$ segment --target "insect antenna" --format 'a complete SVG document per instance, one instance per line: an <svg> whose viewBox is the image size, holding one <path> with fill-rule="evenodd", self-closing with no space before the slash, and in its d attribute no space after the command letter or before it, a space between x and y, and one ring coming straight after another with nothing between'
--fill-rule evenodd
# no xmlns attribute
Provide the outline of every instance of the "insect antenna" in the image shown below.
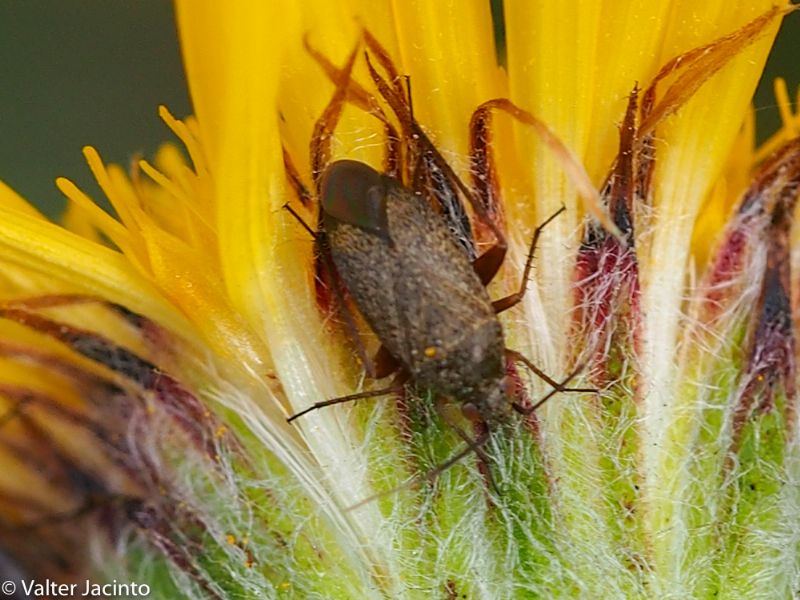
<svg viewBox="0 0 800 600"><path fill-rule="evenodd" d="M499 489L489 467L491 460L482 447L485 440L479 443L468 435L466 431L456 423L441 409L441 405L437 403L437 409L440 415L447 425L456 432L456 433L468 446L476 455L485 467L482 471L482 473L486 479L489 486L495 493L499 495ZM484 429L478 439L484 436L488 438L488 432Z"/></svg>
<svg viewBox="0 0 800 600"><path fill-rule="evenodd" d="M411 79L409 75L404 75L403 78L405 83L406 89L406 95L409 113L412 120L414 119L413 102L412 98L411 83Z"/></svg>
<svg viewBox="0 0 800 600"><path fill-rule="evenodd" d="M522 362L546 381L552 381L551 385L553 389L531 406L526 406L518 402L512 402L512 407L515 411L524 416L530 415L556 394L560 392L572 392L597 393L598 389L588 388L572 388L566 387L585 367L586 363L581 363L569 374L564 379L559 382L553 380L544 373L537 369L525 358L521 355L517 355L523 358Z"/></svg>
<svg viewBox="0 0 800 600"><path fill-rule="evenodd" d="M571 375L561 382L556 381L545 372L539 368L529 359L522 354L514 350L506 349L506 355L509 360L522 363L538 377L551 386L555 392L571 392L596 393L598 389L592 388L579 388L565 387L565 385L581 371L585 365L581 364Z"/></svg>
<svg viewBox="0 0 800 600"><path fill-rule="evenodd" d="M315 241L319 241L320 237L318 233L311 228L306 222L291 206L288 201L281 207L288 211L294 218L310 235Z"/></svg>
<svg viewBox="0 0 800 600"><path fill-rule="evenodd" d="M302 181L301 177L295 165L285 147L282 149L284 168L290 185L303 206L307 208L311 206L313 198L311 193Z"/></svg>

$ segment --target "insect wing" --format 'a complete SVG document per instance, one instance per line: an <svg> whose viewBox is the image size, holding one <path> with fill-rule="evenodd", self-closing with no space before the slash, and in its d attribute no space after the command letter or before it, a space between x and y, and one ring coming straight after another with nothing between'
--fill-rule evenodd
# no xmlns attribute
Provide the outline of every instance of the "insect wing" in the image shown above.
<svg viewBox="0 0 800 600"><path fill-rule="evenodd" d="M470 260L474 260L477 256L477 252L472 234L470 222L464 206L456 190L434 160L426 156L424 162L427 178L425 190L435 203L444 221L455 241L459 244Z"/></svg>

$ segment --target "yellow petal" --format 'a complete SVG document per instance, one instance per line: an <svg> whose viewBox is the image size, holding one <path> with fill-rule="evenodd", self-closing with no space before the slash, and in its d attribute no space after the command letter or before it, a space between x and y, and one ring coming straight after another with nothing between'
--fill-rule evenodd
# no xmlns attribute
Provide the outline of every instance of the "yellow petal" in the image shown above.
<svg viewBox="0 0 800 600"><path fill-rule="evenodd" d="M200 0L176 0L175 7L184 65L195 114L201 124L203 144L210 159L215 156L220 134L220 118L229 93L224 87L226 62L225 50L226 46L225 3ZM236 35L228 29L228 35Z"/></svg>
<svg viewBox="0 0 800 600"><path fill-rule="evenodd" d="M232 307L222 281L218 250L213 230L203 229L202 241L192 224L202 227L203 218L192 210L193 198L185 198L182 188L147 164L144 169L162 185L149 188L139 183L138 189L122 170L113 165L106 167L94 149L86 148L85 154L92 170L103 190L126 221L127 228L103 212L69 182L63 179L58 182L63 191L90 213L103 231L121 248L134 266L155 283L161 293L190 319L207 344L218 353L259 372L263 371L268 354L263 344ZM185 234L185 240L171 231ZM180 222L175 220L175 212L181 217Z"/></svg>
<svg viewBox="0 0 800 600"><path fill-rule="evenodd" d="M280 84L288 76L305 77L303 72L282 73L292 63L285 52L303 42L299 6L296 2L247 2L235 3L203 2L200 12L210 17L194 32L195 20L181 20L182 13L195 11L196 0L191 0L192 11L188 11L188 3L179 2L179 22L183 38L198 46L197 35L224 41L218 59L213 66L222 72L197 73L202 64L189 68L189 74L225 87L224 102L214 104L215 114L209 115L210 105L196 96L211 91L205 83L191 85L204 135L212 136L213 151L209 155L209 168L213 177L219 250L225 288L233 306L265 342L293 412L319 400L347 392L343 367L336 361L343 349L327 332L315 301L310 237L282 207L292 197L286 184L279 124L284 107L296 113L307 109L301 95L293 106L285 106ZM334 410L326 415L311 415L298 428L318 461L328 466L329 482L338 504L350 505L374 493L361 472L353 472L350 461L353 457L352 432L335 418ZM357 519L334 509L333 504L324 506L347 534L354 552L390 557L389 549L373 550L381 543L369 534L378 526L379 513L375 503L359 512ZM285 460L316 497L321 490L298 456L286 424L275 418L264 428L272 450ZM352 38L338 44L352 51ZM213 119L210 125L205 124L202 110ZM389 573L394 569L383 564L380 568ZM327 31L332 38L339 34L334 30ZM317 119L316 110L308 119Z"/></svg>
<svg viewBox="0 0 800 600"><path fill-rule="evenodd" d="M505 82L497 63L491 14L489 2L447 0L439 2L413 1L394 1L394 10L402 73L409 75L414 101L414 116L430 132L433 140L461 172L465 172L465 158L468 151L468 127L472 113L483 101L506 95Z"/></svg>
<svg viewBox="0 0 800 600"><path fill-rule="evenodd" d="M0 181L0 206L16 210L35 218L46 219L33 205L28 202L2 181Z"/></svg>
<svg viewBox="0 0 800 600"><path fill-rule="evenodd" d="M123 255L67 231L51 223L4 207L0 207L0 253L4 260L30 271L47 277L64 288L89 294L117 303L148 317L165 327L191 340L195 339L192 329L181 313L161 296L151 283L137 273Z"/></svg>
<svg viewBox="0 0 800 600"><path fill-rule="evenodd" d="M64 228L88 240L100 244L104 243L100 231L94 224L90 216L74 201L68 200L64 214L62 215L61 222Z"/></svg>

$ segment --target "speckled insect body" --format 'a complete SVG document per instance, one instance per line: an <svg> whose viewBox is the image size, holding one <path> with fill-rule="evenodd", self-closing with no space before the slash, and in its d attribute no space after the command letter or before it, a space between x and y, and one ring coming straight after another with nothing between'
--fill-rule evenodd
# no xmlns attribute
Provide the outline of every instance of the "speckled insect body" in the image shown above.
<svg viewBox="0 0 800 600"><path fill-rule="evenodd" d="M414 384L438 395L450 397L476 409L483 420L493 422L509 411L510 407L505 391L504 343L502 329L487 292L464 250L455 240L447 225L425 200L406 189L394 179L380 174L367 165L353 161L340 161L330 165L323 176L321 188L323 225L332 257L339 275L358 308L386 349L402 366ZM342 214L340 207L357 203L363 211L356 217Z"/></svg>
<svg viewBox="0 0 800 600"><path fill-rule="evenodd" d="M587 391L564 387L577 371L561 382L553 380L522 355L505 347L503 331L497 315L521 302L530 273L536 241L543 227L564 209L559 210L535 230L518 291L492 302L486 288L501 268L508 248L495 176L489 150L491 113L500 110L527 124L539 123L533 116L503 98L488 101L476 108L470 122L472 190L461 180L414 118L409 83L399 75L388 54L366 30L366 65L376 88L396 118L399 130L366 91L350 79L358 48L351 53L345 66L338 70L316 51L309 50L337 86L333 97L315 125L311 146L310 164L319 208L318 231L312 230L290 206L286 206L317 241L319 274L335 300L368 374L379 378L398 373L390 387L318 402L289 418L293 420L313 410L337 403L400 392L406 383L460 403L464 417L478 427L477 440L459 432L474 452L486 439L489 430L506 419L513 409L525 416L557 391ZM352 102L376 116L385 127L387 141L383 173L363 163L351 160L332 161L330 142L345 103ZM518 381L510 381L506 371L511 363L523 363L554 389L536 404L528 403ZM373 363L358 339L358 328L348 309L348 296L383 345ZM301 201L311 197L289 164L286 169ZM473 232L462 198L469 205L477 222ZM373 55L389 77L385 79L373 66L369 55ZM479 255L476 240L485 244Z"/></svg>

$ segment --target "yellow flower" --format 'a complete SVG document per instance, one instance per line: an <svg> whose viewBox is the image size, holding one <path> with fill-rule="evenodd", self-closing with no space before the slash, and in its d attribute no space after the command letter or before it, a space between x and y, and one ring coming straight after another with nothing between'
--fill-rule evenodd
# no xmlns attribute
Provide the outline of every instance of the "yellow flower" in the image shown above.
<svg viewBox="0 0 800 600"><path fill-rule="evenodd" d="M148 579L162 597L561 597L789 597L798 586L794 340L788 318L788 235L788 219L800 175L797 128L785 88L777 88L786 127L759 152L753 148L749 103L785 8L770 1L505 2L505 66L499 66L489 2L235 2L177 0L178 23L195 115L182 121L159 112L190 158L169 144L127 174L87 147L86 160L119 218L108 216L66 178L57 183L70 202L63 228L48 222L9 188L0 188L0 243L4 267L1 310L0 393L7 411L0 430L0 511L9 527L0 545L22 544L14 559L31 573L64 575L38 549L70 547L88 519L98 544L121 539L108 514L137 528L136 541L108 572L136 573L155 561ZM599 393L558 395L533 416L492 431L484 462L470 457L430 481L423 476L458 452L464 443L433 409L434 400L409 391L404 403L380 399L315 411L289 424L286 419L316 402L379 386L364 379L348 329L318 301L313 240L284 207L289 202L309 224L318 216L297 190L315 190L310 145L338 83L348 100L331 138L333 157L357 159L383 171L388 121L406 146L413 143L369 72L370 61L385 75L388 62L408 78L415 120L463 181L470 183L471 117L485 101L506 97L522 119L494 112L489 146L509 252L492 297L516 290L534 227L563 205L567 210L545 228L537 253L535 276L521 308L502 320L507 343L557 379L583 363L582 378ZM509 373L535 400L551 390L546 382ZM480 249L492 238L473 220ZM378 345L359 320L364 345ZM351 58L352 81L340 71Z"/></svg>

